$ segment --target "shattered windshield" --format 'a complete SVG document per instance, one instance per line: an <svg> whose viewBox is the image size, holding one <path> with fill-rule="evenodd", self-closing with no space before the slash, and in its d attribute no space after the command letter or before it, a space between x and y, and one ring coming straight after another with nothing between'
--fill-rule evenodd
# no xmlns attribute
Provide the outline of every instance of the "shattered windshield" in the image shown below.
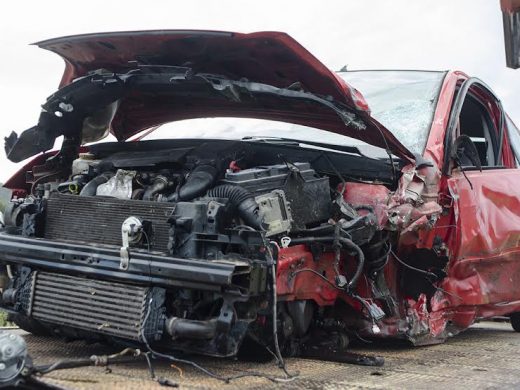
<svg viewBox="0 0 520 390"><path fill-rule="evenodd" d="M360 91L366 100L371 110L371 115L395 135L397 139L411 151L415 153L422 154L426 143L433 118L439 92L446 72L416 71L350 71L338 73L349 85Z"/></svg>

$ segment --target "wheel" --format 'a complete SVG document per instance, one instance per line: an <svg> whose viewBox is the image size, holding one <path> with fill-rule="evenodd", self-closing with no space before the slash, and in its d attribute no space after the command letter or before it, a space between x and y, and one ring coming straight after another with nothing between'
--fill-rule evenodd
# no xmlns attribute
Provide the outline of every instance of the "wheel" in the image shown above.
<svg viewBox="0 0 520 390"><path fill-rule="evenodd" d="M513 328L516 332L520 332L520 312L515 312L517 313L512 313L510 316L510 321Z"/></svg>

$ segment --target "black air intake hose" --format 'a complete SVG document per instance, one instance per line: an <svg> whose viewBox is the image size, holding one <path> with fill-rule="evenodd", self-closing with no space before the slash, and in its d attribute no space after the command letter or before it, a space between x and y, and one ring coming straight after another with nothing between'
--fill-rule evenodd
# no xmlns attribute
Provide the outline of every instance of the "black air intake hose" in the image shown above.
<svg viewBox="0 0 520 390"><path fill-rule="evenodd" d="M156 177L153 181L152 185L149 186L145 191L143 195L143 200L149 201L153 200L154 196L159 193L165 190L173 185L173 181L167 180L169 179L161 175Z"/></svg>
<svg viewBox="0 0 520 390"><path fill-rule="evenodd" d="M263 230L263 229L259 214L259 207L252 193L242 187L233 185L220 185L211 189L207 192L206 196L217 198L225 198L229 200L232 205L236 207L239 215L247 225L259 230Z"/></svg>
<svg viewBox="0 0 520 390"><path fill-rule="evenodd" d="M188 177L184 185L175 193L168 197L168 201L178 202L179 201L189 201L204 194L216 180L218 172L214 166L210 165L200 165L193 170Z"/></svg>
<svg viewBox="0 0 520 390"><path fill-rule="evenodd" d="M106 172L102 174L89 181L82 189L79 195L82 196L94 196L96 195L97 187L102 184L106 183L108 180L114 176L114 172Z"/></svg>
<svg viewBox="0 0 520 390"><path fill-rule="evenodd" d="M197 339L203 340L206 339L213 339L216 334L216 327L217 323L216 319L208 320L205 321L185 319L176 317L171 317L166 320L165 327L167 333L171 335L174 339L178 338Z"/></svg>

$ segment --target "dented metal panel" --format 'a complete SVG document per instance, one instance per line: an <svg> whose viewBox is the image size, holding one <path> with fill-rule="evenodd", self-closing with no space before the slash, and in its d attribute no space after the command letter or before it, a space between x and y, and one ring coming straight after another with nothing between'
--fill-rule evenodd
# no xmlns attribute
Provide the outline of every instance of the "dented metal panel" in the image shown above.
<svg viewBox="0 0 520 390"><path fill-rule="evenodd" d="M60 152L39 157L8 183L13 198L6 208L7 226L0 236L0 261L11 274L2 300L20 323L67 334L78 325L47 316L40 325L41 311L32 319L19 297L28 295L29 276L42 271L59 279L71 274L132 290L158 286L166 293L149 299L143 323L153 314L149 332L165 349L190 351L220 357L234 356L242 349L271 347L289 356L312 356L345 362L349 338L398 338L418 345L437 344L467 328L480 318L520 312L520 190L516 188L519 174L504 125L506 116L499 101L484 83L461 72L447 72L434 103L434 111L423 155L412 156L393 135L353 102L341 82L285 34L266 33L240 35L171 32L163 34L137 33L135 46L129 45L131 33L72 37L73 46L64 46L63 39L41 44L72 61L65 74L65 87L47 104L62 108L68 91L87 96L84 105L91 105L90 84L102 82L95 95L111 101L113 90L102 83L126 80L133 86L159 91L173 79L180 92L175 101L184 102L182 94L195 91L207 105L198 106L197 116L213 116L212 98L223 104L220 114L285 120L325 128L384 147L385 157L368 156L355 146L308 143L295 139L264 137L235 140L193 139L108 143L80 149L79 133L71 132ZM178 58L190 57L204 69L230 71L230 63L204 62L192 52L180 50L187 39L214 51L220 45L242 61L236 69L252 80L227 79L176 67ZM100 196L96 189L120 172L122 161L133 177L127 199L117 200ZM307 88L280 85L273 56L278 53L290 54L290 61L281 67L292 79L298 76L296 64L304 64ZM122 140L154 115L148 94L134 94L133 128L119 136ZM142 67L137 70L122 69L136 52L151 50L168 59L168 67ZM14 135L7 140L7 151L19 157L36 145L26 142L31 132L19 139ZM121 72L116 75L100 72L68 85L73 74L84 75L103 60ZM258 49L268 69L260 73L250 66L241 49ZM63 312L75 313L79 308L63 299ZM104 55L83 65L80 60L93 52ZM72 162L88 168L70 175ZM180 52L168 58L169 44ZM182 115L192 112L189 104L181 107ZM357 362L374 364L378 359L361 359ZM318 75L327 76L325 85L318 83ZM109 46L122 48L119 58ZM334 128L325 126L334 115ZM170 111L155 101L163 114ZM275 48L263 47L266 38ZM318 116L312 107L329 114ZM134 334L152 352L149 343ZM281 202L257 202L277 198ZM337 97L346 101L338 106Z"/></svg>

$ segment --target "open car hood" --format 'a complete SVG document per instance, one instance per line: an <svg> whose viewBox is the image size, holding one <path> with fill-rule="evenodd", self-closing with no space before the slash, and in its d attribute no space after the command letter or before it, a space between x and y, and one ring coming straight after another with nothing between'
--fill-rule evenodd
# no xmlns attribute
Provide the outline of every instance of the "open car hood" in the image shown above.
<svg viewBox="0 0 520 390"><path fill-rule="evenodd" d="M386 128L370 116L369 108L361 94L345 82L287 34L278 32L261 32L246 34L225 32L160 30L156 31L101 33L57 38L36 43L39 47L55 52L65 60L66 66L58 91L46 101L38 124L18 137L13 133L6 141L6 152L13 162L51 148L56 136L63 135L72 137L74 131L85 134L84 126L86 122L104 122L118 140L125 140L141 131L161 124L178 120L207 117L248 117L295 123L330 131L360 140L389 150L396 155L411 160L414 156ZM17 146L23 139L25 147Z"/></svg>

